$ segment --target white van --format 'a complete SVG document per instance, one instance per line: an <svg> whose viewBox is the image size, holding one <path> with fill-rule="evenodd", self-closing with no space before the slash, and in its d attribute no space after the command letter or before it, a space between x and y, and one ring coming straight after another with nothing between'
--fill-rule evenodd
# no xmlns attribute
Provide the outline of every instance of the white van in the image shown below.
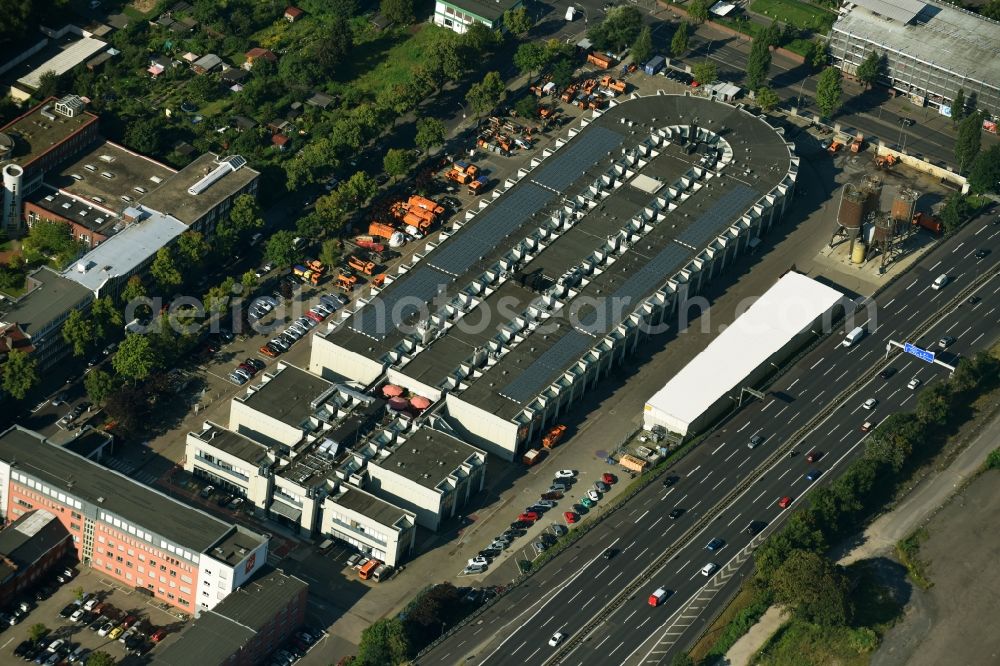
<svg viewBox="0 0 1000 666"><path fill-rule="evenodd" d="M850 347L857 343L865 334L864 327L858 326L848 332L841 345L845 347Z"/></svg>
<svg viewBox="0 0 1000 666"><path fill-rule="evenodd" d="M575 19L576 8L574 6L570 6L566 8L565 19L566 21L571 22Z"/></svg>
<svg viewBox="0 0 1000 666"><path fill-rule="evenodd" d="M942 274L934 280L931 286L933 290L938 290L948 284L950 277L946 274Z"/></svg>

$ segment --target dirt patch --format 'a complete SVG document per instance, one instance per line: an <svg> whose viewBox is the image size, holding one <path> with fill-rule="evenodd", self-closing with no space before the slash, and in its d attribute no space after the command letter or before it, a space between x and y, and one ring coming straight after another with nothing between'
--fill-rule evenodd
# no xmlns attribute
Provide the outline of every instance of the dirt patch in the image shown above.
<svg viewBox="0 0 1000 666"><path fill-rule="evenodd" d="M133 0L129 5L142 14L146 14L150 12L155 8L157 3L156 0Z"/></svg>
<svg viewBox="0 0 1000 666"><path fill-rule="evenodd" d="M996 493L996 486L1000 479L1000 471L990 471L981 475L956 495L927 525L928 538L920 547L920 557L927 565L928 575L934 586L926 592L915 589L905 612L905 619L886 634L882 646L872 659L873 666L936 666L942 664L973 664L996 663L1000 657L1000 633L989 631L988 624L996 612L996 600L1000 595L1000 573L995 566L997 546L992 538L994 517L1000 510L1000 493Z"/></svg>

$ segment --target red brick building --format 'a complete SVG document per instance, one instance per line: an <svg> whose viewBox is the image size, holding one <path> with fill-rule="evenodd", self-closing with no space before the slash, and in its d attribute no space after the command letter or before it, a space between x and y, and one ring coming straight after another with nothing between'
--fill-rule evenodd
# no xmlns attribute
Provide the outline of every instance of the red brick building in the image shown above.
<svg viewBox="0 0 1000 666"><path fill-rule="evenodd" d="M28 512L0 532L0 607L6 607L25 591L35 585L39 580L63 561L73 550L71 536L60 521L50 512L42 510Z"/></svg>

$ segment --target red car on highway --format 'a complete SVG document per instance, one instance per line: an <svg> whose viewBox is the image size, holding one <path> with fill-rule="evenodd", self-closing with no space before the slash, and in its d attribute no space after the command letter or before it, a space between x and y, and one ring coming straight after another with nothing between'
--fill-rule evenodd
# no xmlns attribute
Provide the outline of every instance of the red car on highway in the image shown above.
<svg viewBox="0 0 1000 666"><path fill-rule="evenodd" d="M778 506L783 509L787 508L792 502L792 498L788 496L783 496L778 502Z"/></svg>

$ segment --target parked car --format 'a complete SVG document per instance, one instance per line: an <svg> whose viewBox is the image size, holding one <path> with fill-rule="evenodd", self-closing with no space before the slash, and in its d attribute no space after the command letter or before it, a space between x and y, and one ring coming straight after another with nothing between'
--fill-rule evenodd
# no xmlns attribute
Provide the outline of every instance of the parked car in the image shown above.
<svg viewBox="0 0 1000 666"><path fill-rule="evenodd" d="M259 352L264 355L269 357L274 358L278 356L280 352L270 343L260 346Z"/></svg>
<svg viewBox="0 0 1000 666"><path fill-rule="evenodd" d="M606 472L602 474L601 479L603 483L609 486L614 484L617 480L615 476L610 473Z"/></svg>
<svg viewBox="0 0 1000 666"><path fill-rule="evenodd" d="M576 477L576 473L574 470L565 469L559 470L555 473L555 479L570 479Z"/></svg>

